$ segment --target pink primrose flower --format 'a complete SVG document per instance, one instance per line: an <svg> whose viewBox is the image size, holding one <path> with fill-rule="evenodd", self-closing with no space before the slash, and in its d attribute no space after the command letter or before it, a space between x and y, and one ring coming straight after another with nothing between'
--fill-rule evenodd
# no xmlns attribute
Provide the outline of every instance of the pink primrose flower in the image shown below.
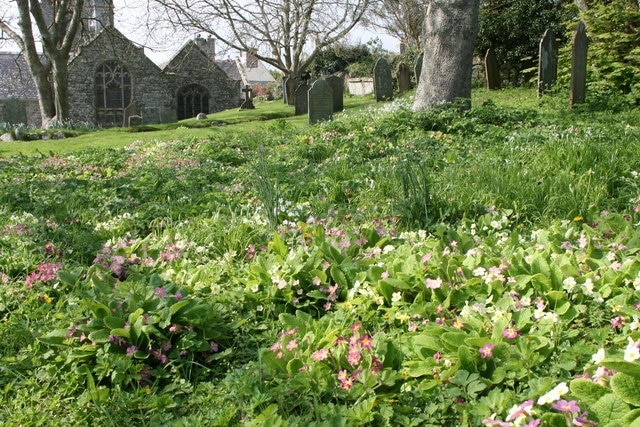
<svg viewBox="0 0 640 427"><path fill-rule="evenodd" d="M488 358L493 356L493 353L494 345L490 343L487 343L480 348L479 351L481 358Z"/></svg>

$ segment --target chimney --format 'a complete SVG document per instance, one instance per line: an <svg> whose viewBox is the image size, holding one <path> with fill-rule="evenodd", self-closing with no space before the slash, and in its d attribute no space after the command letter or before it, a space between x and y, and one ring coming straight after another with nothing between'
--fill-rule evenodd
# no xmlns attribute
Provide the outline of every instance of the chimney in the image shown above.
<svg viewBox="0 0 640 427"><path fill-rule="evenodd" d="M203 52L213 61L215 61L215 39L209 35L206 39L198 35L195 40L196 43Z"/></svg>

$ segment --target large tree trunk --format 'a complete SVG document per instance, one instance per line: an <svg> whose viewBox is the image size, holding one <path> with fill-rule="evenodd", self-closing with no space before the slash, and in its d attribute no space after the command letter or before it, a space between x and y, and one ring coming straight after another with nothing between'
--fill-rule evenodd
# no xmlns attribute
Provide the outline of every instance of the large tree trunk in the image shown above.
<svg viewBox="0 0 640 427"><path fill-rule="evenodd" d="M414 111L424 110L440 104L453 102L460 98L466 99L470 105L474 44L478 30L479 0L432 0L428 3L425 21L424 50L422 70L413 106Z"/></svg>

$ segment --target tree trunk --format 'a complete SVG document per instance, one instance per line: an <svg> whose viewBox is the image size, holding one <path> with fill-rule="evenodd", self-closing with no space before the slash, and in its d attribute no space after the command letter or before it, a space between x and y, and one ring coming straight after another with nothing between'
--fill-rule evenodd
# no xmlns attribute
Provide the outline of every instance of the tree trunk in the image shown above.
<svg viewBox="0 0 640 427"><path fill-rule="evenodd" d="M478 30L479 0L432 0L428 3L425 21L425 25L423 65L413 107L414 112L430 108L435 105L453 102L460 98L468 100L468 106L470 106L474 44Z"/></svg>
<svg viewBox="0 0 640 427"><path fill-rule="evenodd" d="M53 95L56 114L55 121L59 123L66 123L69 119L69 109L70 111L68 92L68 66L67 59L68 55L61 54L57 55L52 64Z"/></svg>

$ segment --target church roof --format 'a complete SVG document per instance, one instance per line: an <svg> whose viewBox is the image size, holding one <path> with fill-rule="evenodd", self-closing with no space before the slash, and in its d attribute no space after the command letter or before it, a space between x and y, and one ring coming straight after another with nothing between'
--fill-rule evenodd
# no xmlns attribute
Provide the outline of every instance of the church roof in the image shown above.
<svg viewBox="0 0 640 427"><path fill-rule="evenodd" d="M238 68L235 60L228 59L226 60L216 60L217 65L228 75L230 79L235 80L242 80L242 78Z"/></svg>
<svg viewBox="0 0 640 427"><path fill-rule="evenodd" d="M35 84L32 79L26 62L21 53L0 52L0 99L10 99L14 98L21 99L37 99L37 92Z"/></svg>

